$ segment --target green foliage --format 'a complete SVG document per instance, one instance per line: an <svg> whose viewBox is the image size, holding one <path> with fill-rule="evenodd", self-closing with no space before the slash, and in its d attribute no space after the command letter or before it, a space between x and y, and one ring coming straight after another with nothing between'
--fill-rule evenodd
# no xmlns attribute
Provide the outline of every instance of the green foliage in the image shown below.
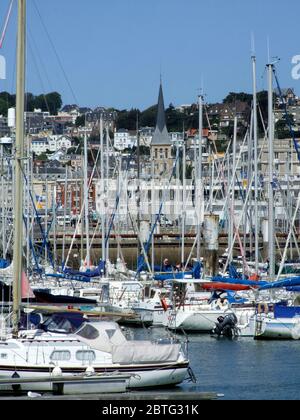
<svg viewBox="0 0 300 420"><path fill-rule="evenodd" d="M130 111L124 110L118 112L117 123L118 129L126 129L131 131L136 130L137 125L137 121L140 117L140 111L137 109L131 109Z"/></svg>
<svg viewBox="0 0 300 420"><path fill-rule="evenodd" d="M85 115L84 115L77 117L75 124L77 128L79 127L83 127L85 124Z"/></svg>
<svg viewBox="0 0 300 420"><path fill-rule="evenodd" d="M36 96L31 93L25 93L25 110L32 113L36 109L41 109L43 113L49 111L53 115L57 115L59 110L62 106L62 102L61 95L57 92L52 92L47 94L43 94ZM7 112L10 107L14 107L16 103L16 95L12 95L7 92L0 92L0 114L7 115Z"/></svg>
<svg viewBox="0 0 300 420"><path fill-rule="evenodd" d="M157 111L157 105L156 105L147 109L141 113L140 122L140 126L147 127L153 127L156 125Z"/></svg>
<svg viewBox="0 0 300 420"><path fill-rule="evenodd" d="M278 139L283 139L292 137L291 136L291 134L289 126L290 123L292 127L294 123L294 119L293 115L289 114L288 116L287 114L287 119L285 118L278 121L275 126L275 132L277 136Z"/></svg>
<svg viewBox="0 0 300 420"><path fill-rule="evenodd" d="M231 91L223 101L224 104L231 104L236 102L239 101L248 103L250 105L252 102L252 95L244 92L236 93Z"/></svg>
<svg viewBox="0 0 300 420"><path fill-rule="evenodd" d="M48 156L47 153L43 153L37 156L38 161L39 160L42 161L46 161L48 160Z"/></svg>

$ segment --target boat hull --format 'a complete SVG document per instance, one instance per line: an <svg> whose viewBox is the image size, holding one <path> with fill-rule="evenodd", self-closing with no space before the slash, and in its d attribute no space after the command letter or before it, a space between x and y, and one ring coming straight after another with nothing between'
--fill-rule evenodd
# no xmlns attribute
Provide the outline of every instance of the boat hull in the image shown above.
<svg viewBox="0 0 300 420"><path fill-rule="evenodd" d="M100 375L115 374L117 373L131 376L126 385L126 389L138 389L153 388L178 385L184 381L188 373L188 362L183 362L170 365L136 366L102 367L94 368L95 375ZM49 368L35 367L16 367L16 369L3 366L0 369L0 383L8 379L12 379L13 375L18 375L18 379L29 380L31 383L24 383L19 387L22 392L32 391L39 392L53 392L55 388L53 383L49 381ZM124 381L120 376L120 380L113 381L107 380L101 381L99 376L98 380L91 381L83 380L76 383L67 384L64 388L68 394L85 393L89 394L100 392L104 393L119 392L124 392ZM62 376L65 377L84 375L85 370L76 368L72 369L62 369ZM13 391L13 386L1 386L0 384L0 392L9 391ZM34 382L34 378L37 378L37 382Z"/></svg>
<svg viewBox="0 0 300 420"><path fill-rule="evenodd" d="M258 340L300 340L300 319L298 318L291 319L287 318L277 319L270 319L266 318L256 320L255 337Z"/></svg>
<svg viewBox="0 0 300 420"><path fill-rule="evenodd" d="M212 310L194 311L185 311L181 310L176 312L171 312L168 317L167 326L170 330L181 330L193 332L200 332L207 333L212 331L216 325L220 316L225 316L225 311L221 310L217 310L213 311Z"/></svg>

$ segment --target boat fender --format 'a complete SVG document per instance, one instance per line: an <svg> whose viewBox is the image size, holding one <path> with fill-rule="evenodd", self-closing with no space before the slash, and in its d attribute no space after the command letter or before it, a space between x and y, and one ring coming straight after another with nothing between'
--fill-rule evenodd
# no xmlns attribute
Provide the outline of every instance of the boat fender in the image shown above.
<svg viewBox="0 0 300 420"><path fill-rule="evenodd" d="M53 369L52 374L54 377L58 377L62 376L62 371L60 367L58 366L57 366Z"/></svg>
<svg viewBox="0 0 300 420"><path fill-rule="evenodd" d="M165 299L163 298L161 298L161 306L162 306L164 311L167 312L168 309L168 305Z"/></svg>
<svg viewBox="0 0 300 420"><path fill-rule="evenodd" d="M85 372L85 373L87 376L91 376L95 375L95 370L92 366L88 366Z"/></svg>

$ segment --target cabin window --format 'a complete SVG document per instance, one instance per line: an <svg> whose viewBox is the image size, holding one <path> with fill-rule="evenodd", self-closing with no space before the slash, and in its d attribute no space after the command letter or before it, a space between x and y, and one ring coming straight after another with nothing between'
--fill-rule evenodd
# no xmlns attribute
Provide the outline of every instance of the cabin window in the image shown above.
<svg viewBox="0 0 300 420"><path fill-rule="evenodd" d="M99 337L99 333L97 329L92 326L88 324L85 324L76 334L86 339L93 340L98 338Z"/></svg>
<svg viewBox="0 0 300 420"><path fill-rule="evenodd" d="M53 351L50 357L51 361L69 361L71 358L71 353L68 351Z"/></svg>
<svg viewBox="0 0 300 420"><path fill-rule="evenodd" d="M76 354L76 359L80 361L87 362L91 362L95 360L96 358L96 356L94 351L77 351Z"/></svg>
<svg viewBox="0 0 300 420"><path fill-rule="evenodd" d="M0 358L3 359L7 359L7 354L3 353L1 355L0 353Z"/></svg>

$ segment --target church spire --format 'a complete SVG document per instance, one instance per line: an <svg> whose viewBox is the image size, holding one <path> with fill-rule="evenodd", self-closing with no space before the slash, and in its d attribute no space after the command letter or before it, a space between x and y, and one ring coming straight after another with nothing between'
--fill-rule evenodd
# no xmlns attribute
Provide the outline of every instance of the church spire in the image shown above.
<svg viewBox="0 0 300 420"><path fill-rule="evenodd" d="M169 146L171 145L171 143L168 132L166 124L165 111L164 100L162 84L162 80L160 83L158 102L157 118L156 127L153 137L152 142L152 146L158 145Z"/></svg>

